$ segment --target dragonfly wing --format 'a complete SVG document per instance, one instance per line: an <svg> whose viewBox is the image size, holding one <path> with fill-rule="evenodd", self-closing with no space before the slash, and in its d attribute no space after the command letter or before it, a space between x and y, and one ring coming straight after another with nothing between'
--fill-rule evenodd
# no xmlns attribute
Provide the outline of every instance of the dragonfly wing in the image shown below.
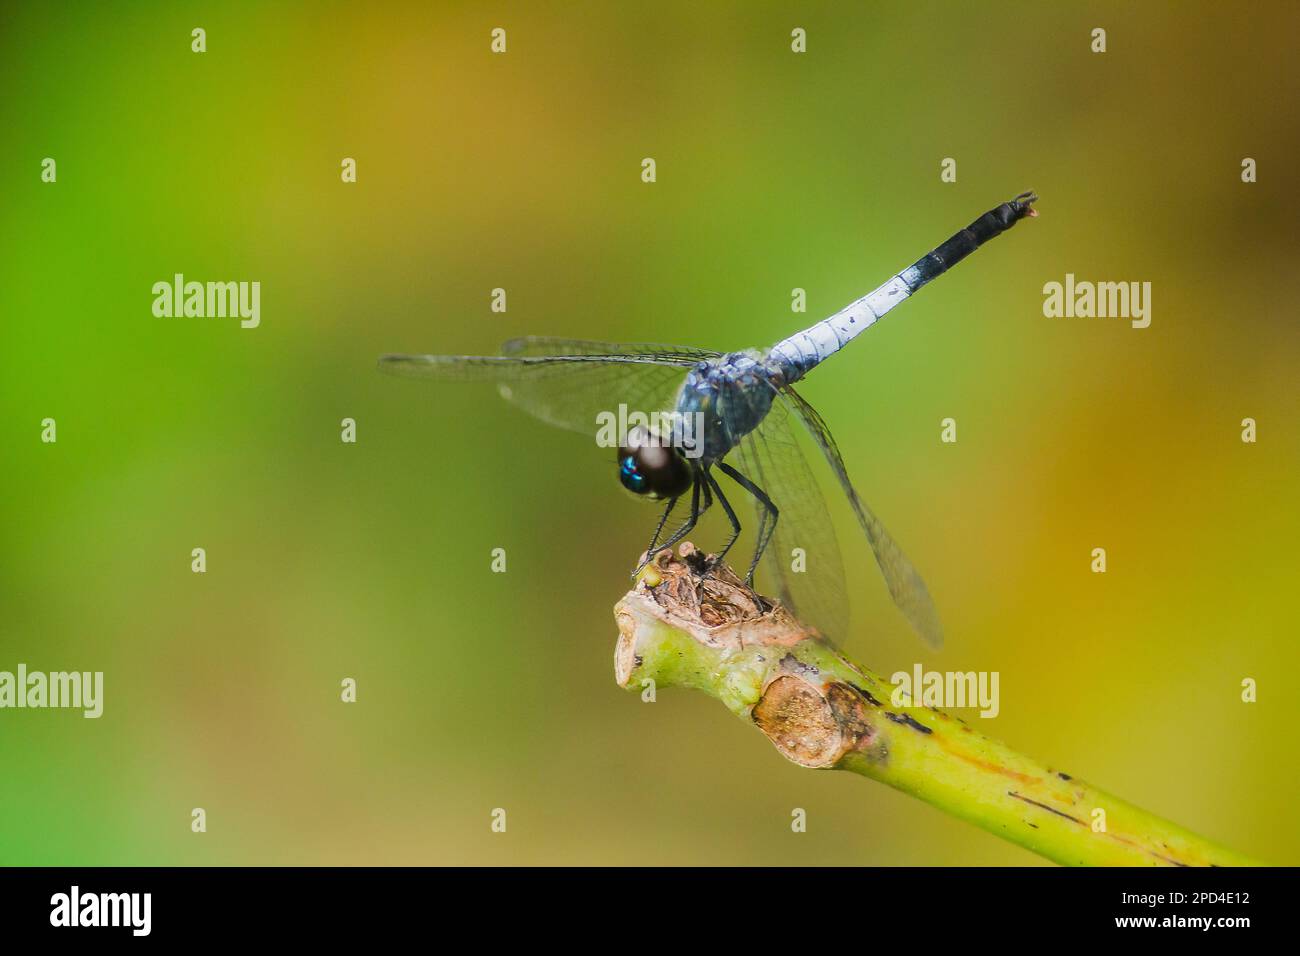
<svg viewBox="0 0 1300 956"><path fill-rule="evenodd" d="M508 341L499 356L388 355L380 359L380 369L398 375L444 381L488 381L496 383L503 397L550 425L593 436L597 433L600 414L618 414L620 404L630 412L656 413L671 407L679 384L690 366L717 353L681 347L645 344L626 345L566 339L525 338Z"/></svg>
<svg viewBox="0 0 1300 956"><path fill-rule="evenodd" d="M501 348L502 355L526 357L567 356L633 356L680 365L690 365L700 361L718 357L719 352L691 347L656 343L613 343L598 341L536 336L510 338Z"/></svg>
<svg viewBox="0 0 1300 956"><path fill-rule="evenodd" d="M826 503L790 424L790 416L779 400L757 428L744 438L733 453L737 469L767 494L780 513L763 556L763 569L772 579L768 586L775 586L781 599L805 623L817 628L828 640L839 641L846 636L849 615L844 572L835 532ZM764 508L755 502L761 524Z"/></svg>
<svg viewBox="0 0 1300 956"><path fill-rule="evenodd" d="M943 631L935 605L921 576L878 518L856 493L834 439L817 411L790 387L785 385L779 393L802 421L824 454L850 502L869 542L894 602L923 641L933 649L941 648L943 641Z"/></svg>

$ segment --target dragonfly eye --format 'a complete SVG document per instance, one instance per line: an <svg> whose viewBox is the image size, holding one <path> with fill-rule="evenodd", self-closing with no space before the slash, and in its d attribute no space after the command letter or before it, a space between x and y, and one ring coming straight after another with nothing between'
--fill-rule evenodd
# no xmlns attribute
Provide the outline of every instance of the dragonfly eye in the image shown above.
<svg viewBox="0 0 1300 956"><path fill-rule="evenodd" d="M629 454L620 459L620 480L624 487L636 494L645 494L648 490L646 478L638 469L633 455Z"/></svg>
<svg viewBox="0 0 1300 956"><path fill-rule="evenodd" d="M619 448L618 456L620 481L625 488L637 495L647 495L653 498L670 498L679 496L690 489L693 480L690 468L680 451L660 442L657 437L643 430L635 430L626 438L627 444Z"/></svg>

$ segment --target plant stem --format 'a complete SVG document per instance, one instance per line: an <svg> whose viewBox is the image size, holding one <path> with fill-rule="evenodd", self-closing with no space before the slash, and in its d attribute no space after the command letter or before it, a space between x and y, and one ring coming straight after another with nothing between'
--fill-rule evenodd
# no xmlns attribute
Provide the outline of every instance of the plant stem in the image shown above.
<svg viewBox="0 0 1300 956"><path fill-rule="evenodd" d="M621 631L616 653L616 678L622 687L639 691L647 686L695 688L717 698L735 714L754 723L788 759L807 767L845 770L880 781L1058 863L1069 865L1193 866L1260 864L1066 774L1049 768L977 732L961 720L933 707L905 704L888 680L850 661L772 602L761 607L727 567L703 576L698 554L688 543L677 557L662 553L614 610Z"/></svg>

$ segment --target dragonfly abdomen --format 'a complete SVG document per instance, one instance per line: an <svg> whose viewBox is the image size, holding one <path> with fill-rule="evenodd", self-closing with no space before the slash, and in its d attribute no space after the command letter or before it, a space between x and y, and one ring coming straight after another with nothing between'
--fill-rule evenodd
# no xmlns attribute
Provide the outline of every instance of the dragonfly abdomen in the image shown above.
<svg viewBox="0 0 1300 956"><path fill-rule="evenodd" d="M1024 217L1035 215L1031 205L1037 198L1033 192L1026 192L984 214L881 286L828 318L780 342L771 349L771 358L780 365L787 382L794 382L838 350L927 283L943 274L986 242L1008 230Z"/></svg>

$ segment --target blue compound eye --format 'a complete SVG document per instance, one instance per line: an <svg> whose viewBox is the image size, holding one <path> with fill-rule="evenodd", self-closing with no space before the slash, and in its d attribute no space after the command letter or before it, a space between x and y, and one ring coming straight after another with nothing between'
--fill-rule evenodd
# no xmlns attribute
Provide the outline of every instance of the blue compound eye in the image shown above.
<svg viewBox="0 0 1300 956"><path fill-rule="evenodd" d="M643 435L638 434L629 437L629 443L620 447L618 457L620 480L624 487L636 495L657 499L676 498L693 487L693 474L687 461L681 452L675 448L645 443Z"/></svg>
<svg viewBox="0 0 1300 956"><path fill-rule="evenodd" d="M627 455L621 458L619 472L621 484L630 491L637 494L644 494L648 489L648 484L645 476L639 472L634 456Z"/></svg>

